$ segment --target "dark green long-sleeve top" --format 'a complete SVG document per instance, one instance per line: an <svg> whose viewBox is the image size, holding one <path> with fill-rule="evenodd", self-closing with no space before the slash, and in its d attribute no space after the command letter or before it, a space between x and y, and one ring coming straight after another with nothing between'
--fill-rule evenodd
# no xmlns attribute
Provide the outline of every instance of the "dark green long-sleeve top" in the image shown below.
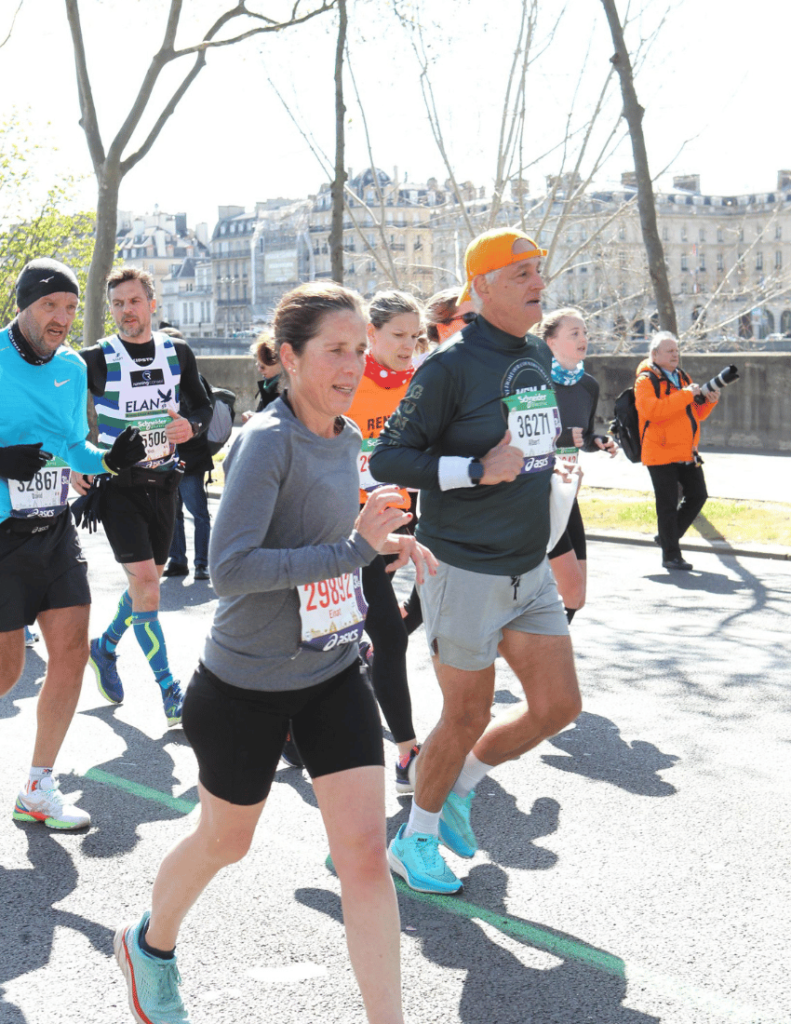
<svg viewBox="0 0 791 1024"><path fill-rule="evenodd" d="M437 480L440 456L482 457L503 439L508 422L503 397L526 391L551 390L551 352L541 340L531 335L519 339L498 329L480 317L431 354L419 368L406 395L383 429L370 461L371 472L380 482L421 489L421 515L415 535L442 561L466 570L497 575L520 575L536 567L544 559L549 533L549 489L554 459L550 457L544 470L521 474L513 482L441 491Z"/></svg>

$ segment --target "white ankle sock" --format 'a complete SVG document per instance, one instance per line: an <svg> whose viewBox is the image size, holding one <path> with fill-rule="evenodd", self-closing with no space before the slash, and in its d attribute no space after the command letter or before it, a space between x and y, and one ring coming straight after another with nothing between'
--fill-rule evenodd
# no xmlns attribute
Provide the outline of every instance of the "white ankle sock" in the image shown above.
<svg viewBox="0 0 791 1024"><path fill-rule="evenodd" d="M438 836L440 812L435 813L426 811L419 807L413 799L408 822L404 834L404 838L408 837L415 832L429 835Z"/></svg>
<svg viewBox="0 0 791 1024"><path fill-rule="evenodd" d="M32 792L37 789L42 779L52 775L53 769L50 767L38 767L32 766L29 773L29 779L27 785L27 792Z"/></svg>
<svg viewBox="0 0 791 1024"><path fill-rule="evenodd" d="M467 756L463 767L452 789L455 794L462 798L466 798L472 790L476 789L478 785L494 767L480 761L471 751Z"/></svg>

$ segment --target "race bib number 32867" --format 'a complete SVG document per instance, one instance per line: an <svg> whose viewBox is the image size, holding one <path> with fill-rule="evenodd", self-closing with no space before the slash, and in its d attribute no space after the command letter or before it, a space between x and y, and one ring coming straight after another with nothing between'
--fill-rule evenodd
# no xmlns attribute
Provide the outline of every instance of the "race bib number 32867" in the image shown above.
<svg viewBox="0 0 791 1024"><path fill-rule="evenodd" d="M549 390L523 392L505 397L503 400L508 410L508 426L511 436L511 445L520 449L525 457L521 473L538 472L552 467L556 441L561 431L561 423L554 392Z"/></svg>

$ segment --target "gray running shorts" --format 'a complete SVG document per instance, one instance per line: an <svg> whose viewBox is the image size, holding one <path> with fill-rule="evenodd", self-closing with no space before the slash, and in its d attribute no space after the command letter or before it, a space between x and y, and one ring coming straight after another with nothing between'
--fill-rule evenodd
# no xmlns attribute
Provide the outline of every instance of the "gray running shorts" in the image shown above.
<svg viewBox="0 0 791 1024"><path fill-rule="evenodd" d="M539 635L564 636L569 633L567 619L548 560L544 559L535 569L515 577L477 573L441 563L434 577L427 576L425 582L418 587L429 648L441 663L458 669L474 671L485 669L494 663L504 628Z"/></svg>

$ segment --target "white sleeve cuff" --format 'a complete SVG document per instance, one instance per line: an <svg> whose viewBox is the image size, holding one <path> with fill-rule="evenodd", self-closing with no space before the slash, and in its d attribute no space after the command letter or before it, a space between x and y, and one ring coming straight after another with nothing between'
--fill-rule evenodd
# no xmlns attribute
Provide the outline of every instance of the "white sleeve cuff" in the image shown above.
<svg viewBox="0 0 791 1024"><path fill-rule="evenodd" d="M440 456L439 460L438 473L439 486L442 491L458 488L475 486L469 475L468 468L473 459L459 456Z"/></svg>

